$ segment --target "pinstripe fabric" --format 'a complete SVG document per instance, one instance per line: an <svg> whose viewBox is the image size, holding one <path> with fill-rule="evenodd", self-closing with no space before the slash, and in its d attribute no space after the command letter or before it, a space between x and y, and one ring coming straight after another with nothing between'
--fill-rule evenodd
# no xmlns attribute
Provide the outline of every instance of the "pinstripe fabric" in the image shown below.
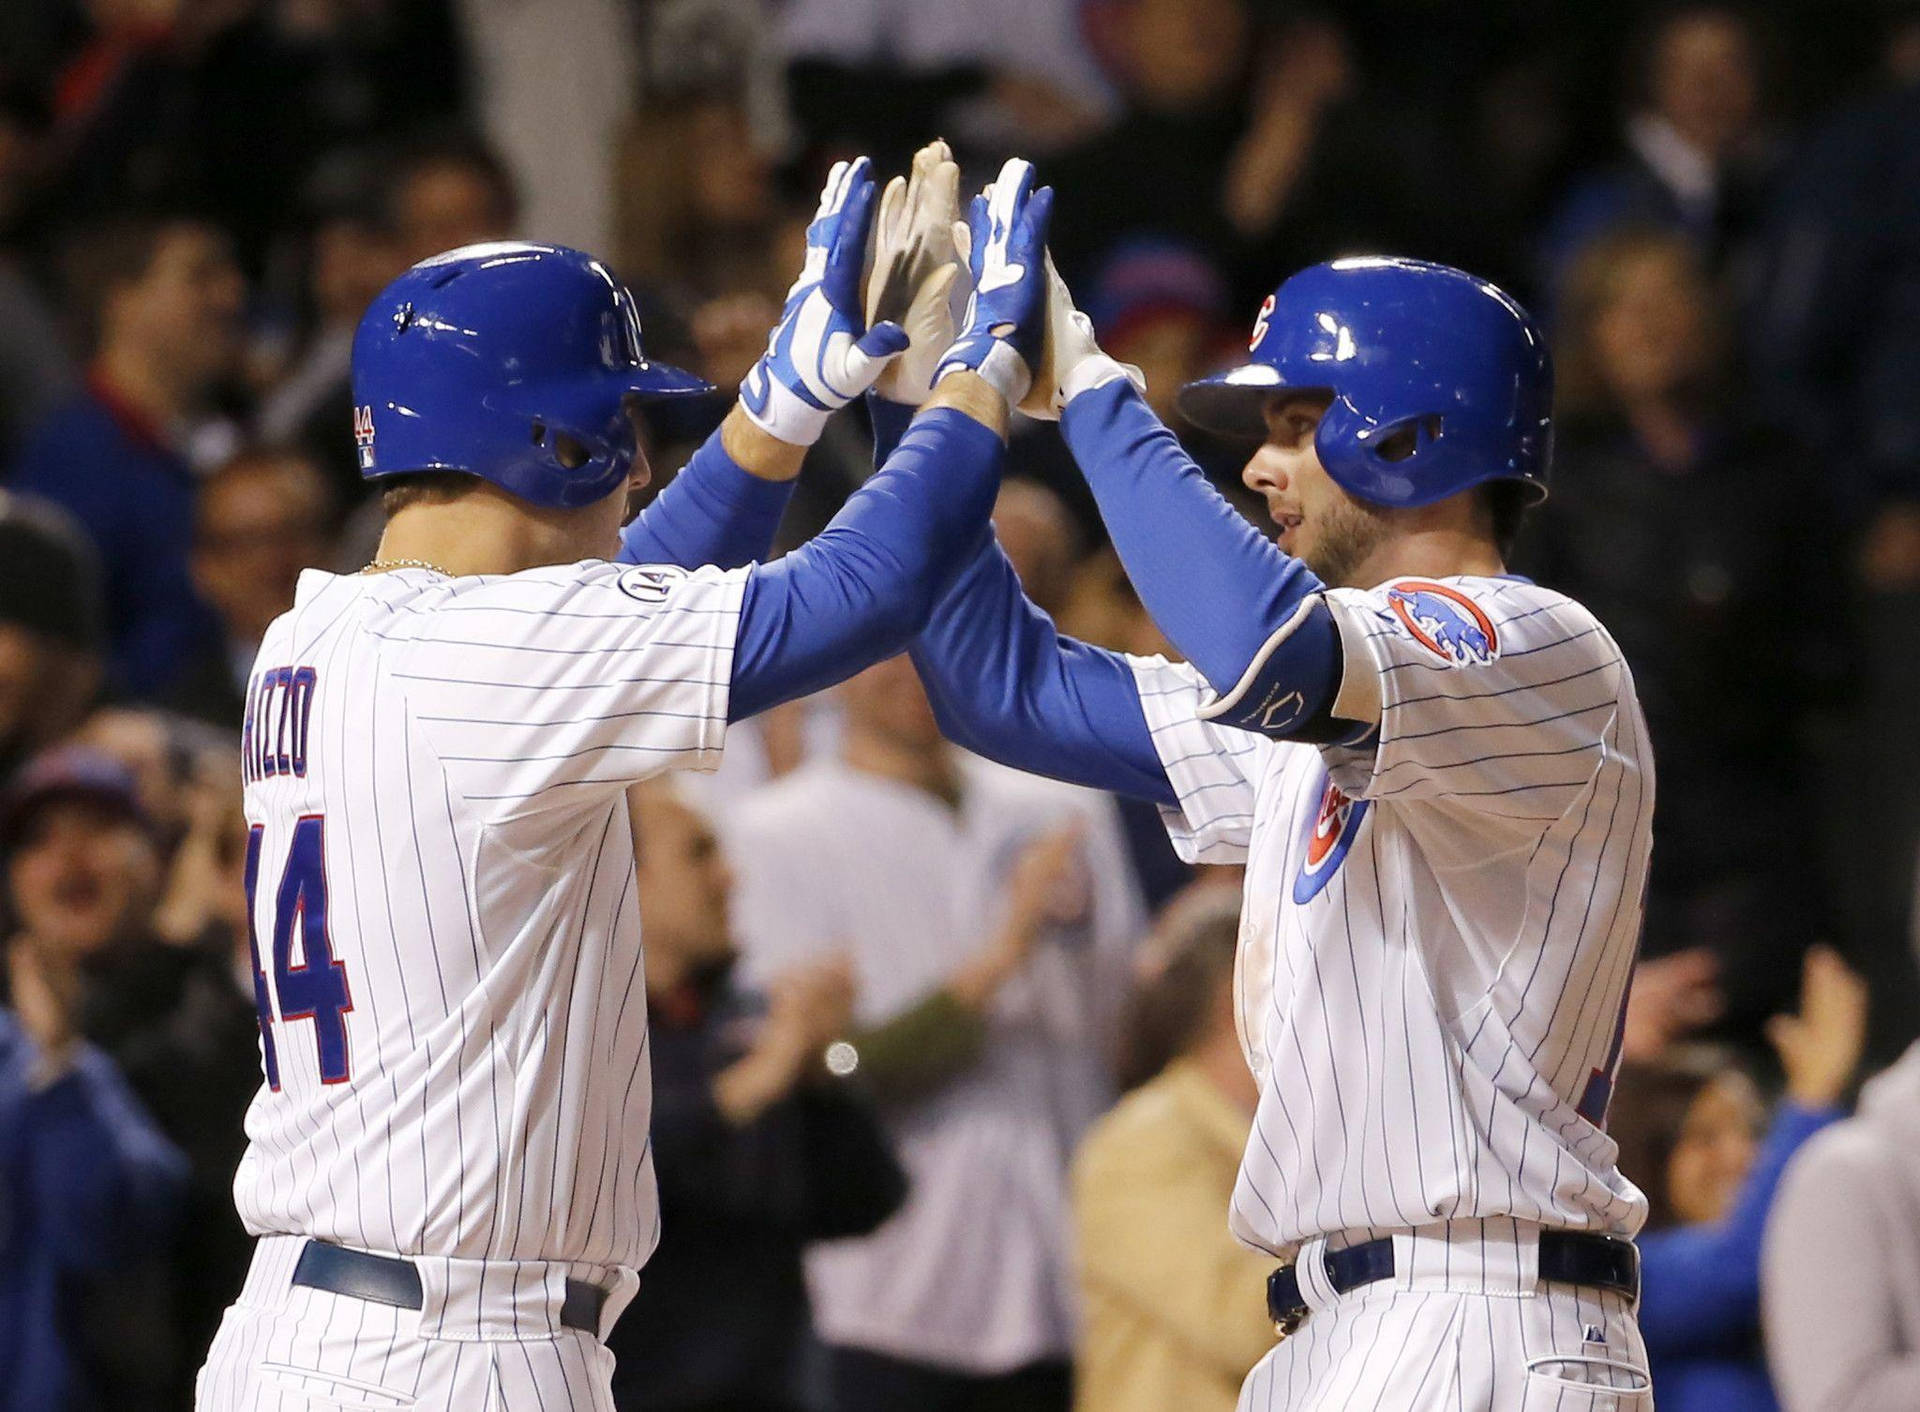
<svg viewBox="0 0 1920 1412"><path fill-rule="evenodd" d="M1650 836L1652 765L1632 682L1616 646L1589 614L1562 596L1515 579L1441 580L1463 626L1484 614L1493 652L1448 654L1394 606L1393 586L1328 593L1352 671L1378 677L1383 719L1376 745L1357 751L1278 742L1198 718L1211 693L1193 669L1147 658L1133 663L1148 724L1181 804L1167 824L1183 857L1248 865L1236 988L1242 1042L1262 1093L1229 1218L1241 1240L1284 1257L1313 1235L1365 1236L1490 1216L1631 1236L1645 1218L1645 1198L1616 1172L1614 1142L1576 1109L1604 1089L1638 934Z"/></svg>
<svg viewBox="0 0 1920 1412"><path fill-rule="evenodd" d="M1655 1398L1644 1377L1645 1355L1630 1308L1620 1296L1552 1287L1520 1299L1435 1290L1408 1291L1381 1284L1353 1293L1315 1314L1257 1365L1242 1386L1239 1412L1343 1412L1356 1408L1385 1408L1400 1412L1653 1412Z"/></svg>
<svg viewBox="0 0 1920 1412"><path fill-rule="evenodd" d="M253 902L280 1084L262 1086L247 1116L248 1150L234 1183L239 1214L254 1234L314 1236L368 1251L418 1256L430 1297L424 1317L303 1290L283 1304L235 1309L209 1366L207 1406L253 1406L238 1389L270 1361L311 1369L332 1358L356 1378L440 1405L536 1405L513 1391L540 1382L549 1405L599 1406L602 1353L575 1349L558 1372L452 1352L466 1330L541 1341L536 1360L555 1360L571 1341L535 1297L556 1270L617 1287L647 1258L658 1235L658 1212L648 1139L645 997L625 786L666 769L713 768L725 733L732 649L746 573L582 563L507 576L452 579L418 569L371 577L303 574L294 607L267 631L248 696L246 815L260 838ZM327 939L348 993L344 1074L327 1074L317 1024L281 995L269 942L297 820L320 818ZM307 967L312 896L293 921L292 971ZM273 1391L290 1405L324 1395L281 1378ZM273 686L310 670L311 700ZM367 1373L372 1346L383 1345L381 1370Z"/></svg>

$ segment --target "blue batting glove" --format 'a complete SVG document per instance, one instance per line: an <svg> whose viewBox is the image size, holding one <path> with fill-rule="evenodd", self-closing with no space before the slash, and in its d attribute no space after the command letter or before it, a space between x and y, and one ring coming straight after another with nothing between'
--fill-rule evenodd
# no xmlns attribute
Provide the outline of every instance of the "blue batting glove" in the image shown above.
<svg viewBox="0 0 1920 1412"><path fill-rule="evenodd" d="M781 441L805 447L814 443L832 413L868 390L890 360L908 347L908 335L893 321L866 327L861 284L870 217L876 193L867 158L834 164L815 215L806 232L806 256L802 272L788 292L781 319L772 332L766 351L741 384L741 407L757 425Z"/></svg>
<svg viewBox="0 0 1920 1412"><path fill-rule="evenodd" d="M1013 404L1023 398L1042 359L1047 318L1048 282L1043 258L1053 197L1052 188L1033 189L1034 171L1030 162L1010 158L992 185L972 201L965 227L955 226L957 243L962 233L973 287L960 335L944 356L936 378L962 370L977 372Z"/></svg>

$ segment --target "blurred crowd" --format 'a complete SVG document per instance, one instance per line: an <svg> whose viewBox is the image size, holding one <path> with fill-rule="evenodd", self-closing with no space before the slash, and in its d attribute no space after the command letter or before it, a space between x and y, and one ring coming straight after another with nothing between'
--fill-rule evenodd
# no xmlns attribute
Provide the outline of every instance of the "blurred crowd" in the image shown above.
<svg viewBox="0 0 1920 1412"><path fill-rule="evenodd" d="M1920 1407L1920 1051L1914 920L1920 777L1920 3L1588 5L1556 0L1298 5L1276 0L10 0L0 8L0 1256L0 1409L177 1408L250 1253L229 1195L259 1064L236 733L252 650L306 568L357 569L378 536L351 442L350 335L370 296L412 261L475 240L548 239L603 253L639 295L650 350L731 390L764 345L826 164L863 151L886 173L938 132L978 179L1016 150L1059 190L1054 253L1108 350L1146 370L1151 401L1230 496L1242 452L1178 422L1171 391L1231 359L1261 297L1295 267L1345 253L1388 251L1461 264L1514 290L1552 329L1560 385L1552 497L1525 530L1516 568L1587 603L1620 641L1636 677L1659 763L1656 851L1613 1125L1626 1174L1651 1195L1643 1317L1663 1408ZM1223 1409L1268 1343L1261 1258L1231 1243L1224 1212L1255 1100L1231 1021L1237 882L1175 860L1152 808L1014 774L947 746L905 660L734 730L719 774L634 792L664 1238L612 1342L622 1409ZM1052 427L1018 425L995 525L1031 596L1078 636L1129 652L1162 651ZM811 452L781 543L802 542L870 471L872 440L856 408ZM720 419L726 395L648 425L658 483Z"/></svg>

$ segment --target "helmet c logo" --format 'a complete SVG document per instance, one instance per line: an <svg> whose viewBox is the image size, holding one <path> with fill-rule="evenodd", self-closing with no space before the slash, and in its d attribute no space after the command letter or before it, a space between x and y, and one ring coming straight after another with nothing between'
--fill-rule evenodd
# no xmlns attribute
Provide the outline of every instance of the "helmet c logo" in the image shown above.
<svg viewBox="0 0 1920 1412"><path fill-rule="evenodd" d="M1271 316L1276 306L1276 296L1270 293L1262 303L1257 313L1249 343L1249 351L1255 351L1267 333Z"/></svg>

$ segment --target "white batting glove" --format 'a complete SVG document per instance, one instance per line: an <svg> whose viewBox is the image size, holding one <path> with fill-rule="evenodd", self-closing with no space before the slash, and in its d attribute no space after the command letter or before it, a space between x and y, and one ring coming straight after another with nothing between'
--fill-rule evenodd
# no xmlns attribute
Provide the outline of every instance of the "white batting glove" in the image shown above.
<svg viewBox="0 0 1920 1412"><path fill-rule="evenodd" d="M1145 376L1138 367L1117 361L1099 349L1090 317L1076 307L1070 292L1057 270L1048 250L1044 258L1047 292L1046 335L1040 366L1036 371L1032 387L1017 409L1039 420L1058 420L1067 403L1077 395L1124 377L1143 393L1146 389Z"/></svg>
<svg viewBox="0 0 1920 1412"><path fill-rule="evenodd" d="M861 295L861 279L875 190L867 158L834 164L814 219L806 231L806 259L801 274L789 290L780 321L770 335L767 350L741 384L741 407L756 425L783 442L801 446L813 445L832 413L866 391L892 358L908 346L907 334L895 323L866 324Z"/></svg>
<svg viewBox="0 0 1920 1412"><path fill-rule="evenodd" d="M953 238L953 226L958 217L958 168L946 143L937 139L916 152L909 176L892 178L883 191L870 242L865 308L870 327L892 321L905 329L910 341L907 351L888 365L872 388L876 395L900 405L919 406L930 396L936 368L955 336L955 290L964 290L965 268Z"/></svg>

